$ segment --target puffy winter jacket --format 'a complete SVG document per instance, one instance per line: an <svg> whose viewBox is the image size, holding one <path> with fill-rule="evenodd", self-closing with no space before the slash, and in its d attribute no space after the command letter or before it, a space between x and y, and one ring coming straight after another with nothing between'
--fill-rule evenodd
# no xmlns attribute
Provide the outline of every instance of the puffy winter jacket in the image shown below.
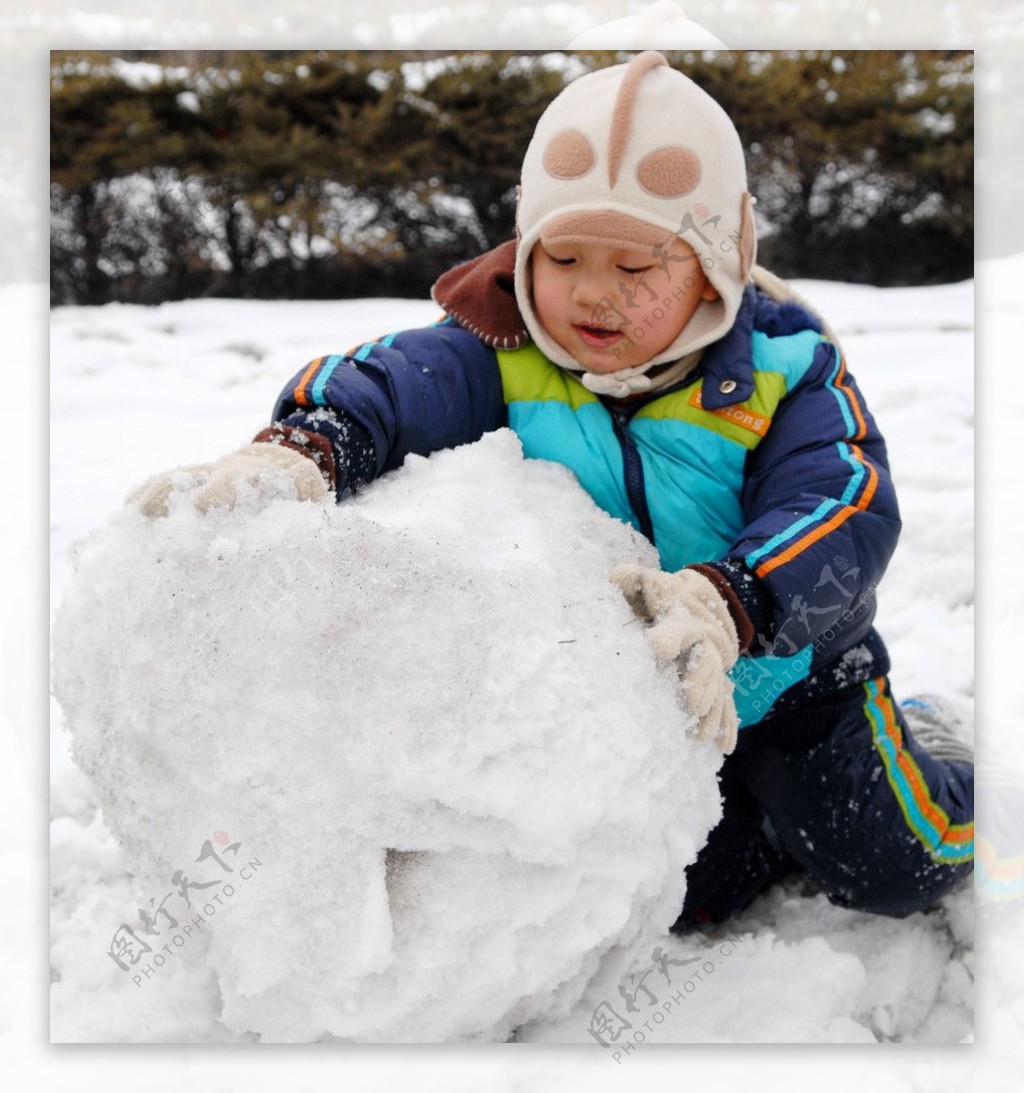
<svg viewBox="0 0 1024 1093"><path fill-rule="evenodd" d="M598 397L529 344L513 350L492 349L449 317L432 327L391 334L345 354L316 359L288 384L274 408L274 422L319 433L332 442L339 498L359 483L400 465L408 453L425 454L477 440L487 431L507 426L519 434L526 456L565 463L601 507L644 533L655 545L667 571L694 564L718 585L732 608L747 649L732 672L741 728L757 724L779 711L889 672L888 655L873 625L876 587L898 539L899 518L882 439L836 346L823 336L818 320L794 302L777 302L751 284L730 333L705 351L697 369L672 388L623 401Z"/></svg>

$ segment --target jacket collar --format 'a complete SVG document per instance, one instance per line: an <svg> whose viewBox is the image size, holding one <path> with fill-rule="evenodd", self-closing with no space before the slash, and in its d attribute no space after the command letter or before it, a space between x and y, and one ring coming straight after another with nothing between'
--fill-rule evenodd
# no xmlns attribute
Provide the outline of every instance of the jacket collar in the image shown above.
<svg viewBox="0 0 1024 1093"><path fill-rule="evenodd" d="M432 299L461 326L473 333L492 349L514 349L526 344L530 339L513 291L513 276L516 241L510 240L495 248L446 271L434 284L431 290Z"/></svg>
<svg viewBox="0 0 1024 1093"><path fill-rule="evenodd" d="M756 287L749 283L745 288L734 324L722 338L705 349L697 374L705 377L700 401L704 409L713 410L743 401L752 396L755 390L753 374L753 333L758 304Z"/></svg>

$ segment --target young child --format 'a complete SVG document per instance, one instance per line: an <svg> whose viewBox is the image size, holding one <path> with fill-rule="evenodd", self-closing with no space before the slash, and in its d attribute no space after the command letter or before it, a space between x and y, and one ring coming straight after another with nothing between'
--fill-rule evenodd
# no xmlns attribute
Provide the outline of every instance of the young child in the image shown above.
<svg viewBox="0 0 1024 1093"><path fill-rule="evenodd" d="M205 468L198 506L231 505L239 479L275 480L294 496L316 498L332 488L339 499L415 454L465 444L506 425L518 434L526 456L566 464L602 508L643 532L658 548L661 570L621 567L611 574L637 612L650 621L655 653L677 662L684 694L701 727L727 753L721 772L724 815L692 868L677 929L724 919L785 873L801 868L836 904L899 917L929 906L972 873L974 762L951 728L922 703L900 709L889 690L886 646L873 628L874 591L896 543L900 524L883 441L836 343L820 319L755 262L755 230L740 137L723 109L652 50L572 82L544 112L525 156L517 210L517 239L446 273L433 288L446 317L430 328L400 332L309 364L283 390L269 426L248 447ZM151 516L163 512L176 478L167 474L143 487L135 502ZM906 725L912 708L920 729L917 740Z"/></svg>

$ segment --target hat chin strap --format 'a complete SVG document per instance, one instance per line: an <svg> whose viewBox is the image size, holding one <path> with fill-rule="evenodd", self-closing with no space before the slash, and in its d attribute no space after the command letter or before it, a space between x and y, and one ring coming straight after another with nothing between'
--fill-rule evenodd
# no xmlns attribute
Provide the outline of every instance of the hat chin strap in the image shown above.
<svg viewBox="0 0 1024 1093"><path fill-rule="evenodd" d="M650 362L611 373L602 374L587 372L578 375L580 382L589 390L597 394L620 398L670 387L681 380L696 368L703 355L703 349L699 348L686 353L674 360L654 365Z"/></svg>
<svg viewBox="0 0 1024 1093"><path fill-rule="evenodd" d="M582 385L595 394L616 397L625 397L650 390L652 386L652 380L645 374L652 365L648 363L605 374L586 371L579 377Z"/></svg>

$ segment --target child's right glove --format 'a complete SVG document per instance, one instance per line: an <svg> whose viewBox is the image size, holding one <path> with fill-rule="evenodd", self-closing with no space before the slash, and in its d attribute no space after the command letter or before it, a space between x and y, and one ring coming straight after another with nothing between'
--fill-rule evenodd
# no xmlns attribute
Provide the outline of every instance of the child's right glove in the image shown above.
<svg viewBox="0 0 1024 1093"><path fill-rule="evenodd" d="M328 481L314 457L316 448L310 454L279 443L261 441L252 443L211 463L184 466L151 478L128 496L125 503L136 506L147 517L167 516L169 496L177 489L202 483L194 499L195 507L202 513L213 507L233 508L238 498L239 484L245 483L258 488L259 496L268 501L277 498L320 500L330 489Z"/></svg>
<svg viewBox="0 0 1024 1093"><path fill-rule="evenodd" d="M735 624L726 603L711 581L695 570L685 569L674 573L633 565L620 565L611 572L610 578L622 591L636 613L650 622L649 641L659 658L676 661L687 703L698 720L698 734L701 738L714 740L725 754L733 751L737 742L738 719L733 700L733 684L727 673L739 656L739 641Z"/></svg>

